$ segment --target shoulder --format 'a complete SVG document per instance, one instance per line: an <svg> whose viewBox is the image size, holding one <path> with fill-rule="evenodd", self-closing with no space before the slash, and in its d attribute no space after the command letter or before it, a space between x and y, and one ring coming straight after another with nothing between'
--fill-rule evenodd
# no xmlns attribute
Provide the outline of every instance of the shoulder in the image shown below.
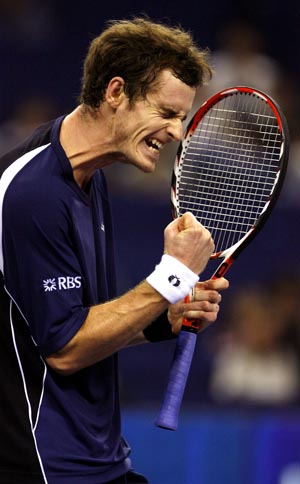
<svg viewBox="0 0 300 484"><path fill-rule="evenodd" d="M0 156L0 178L7 168L17 160L24 156L25 154L30 152L34 150L39 147L43 146L50 143L52 130L55 120L52 120L40 126L27 138L24 141L8 152Z"/></svg>

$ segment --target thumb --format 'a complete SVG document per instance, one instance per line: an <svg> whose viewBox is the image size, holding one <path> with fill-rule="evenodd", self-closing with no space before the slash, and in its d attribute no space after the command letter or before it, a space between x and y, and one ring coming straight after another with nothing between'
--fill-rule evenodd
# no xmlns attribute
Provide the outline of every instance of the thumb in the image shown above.
<svg viewBox="0 0 300 484"><path fill-rule="evenodd" d="M185 212L178 220L178 230L179 232L183 231L187 229L193 225L197 222L196 218L194 216L191 212Z"/></svg>

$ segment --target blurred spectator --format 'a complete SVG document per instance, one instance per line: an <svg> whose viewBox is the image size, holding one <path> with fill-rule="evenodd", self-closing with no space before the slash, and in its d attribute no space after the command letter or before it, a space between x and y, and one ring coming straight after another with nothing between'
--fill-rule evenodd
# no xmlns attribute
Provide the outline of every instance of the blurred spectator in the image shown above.
<svg viewBox="0 0 300 484"><path fill-rule="evenodd" d="M11 41L16 43L16 47L20 45L22 49L27 45L35 45L39 48L44 48L46 43L53 41L59 30L59 24L56 12L55 5L52 1L26 0L0 0L0 37L1 41ZM18 45L21 40L22 43Z"/></svg>
<svg viewBox="0 0 300 484"><path fill-rule="evenodd" d="M289 271L285 272L282 270L278 273L273 275L272 280L267 289L267 296L272 303L275 302L277 314L285 323L285 333L288 337L288 341L295 347L299 356L299 363L300 361L300 278L295 270L294 272Z"/></svg>
<svg viewBox="0 0 300 484"><path fill-rule="evenodd" d="M208 86L208 92L213 93L225 88L238 85L250 86L264 91L271 95L275 95L280 81L281 70L277 61L266 54L263 34L244 19L235 19L231 23L227 24L216 39L217 45L216 49L212 54L213 67L215 73L212 80Z"/></svg>
<svg viewBox="0 0 300 484"><path fill-rule="evenodd" d="M290 135L290 148L288 168L284 185L282 199L284 204L288 207L299 209L300 205L299 189L300 183L300 132L299 121L300 103L298 86L296 86L292 83L285 83L286 97L289 96L290 102L283 105L283 108L287 119Z"/></svg>
<svg viewBox="0 0 300 484"><path fill-rule="evenodd" d="M299 398L299 367L296 349L290 338L292 328L292 315L293 311L290 306L290 298L280 310L280 307L286 293L283 291L280 298L278 289L272 296L259 288L245 288L237 293L231 303L229 314L229 319L226 323L226 332L219 336L217 349L210 380L210 390L213 400L218 403L233 403L259 405L280 405L296 403Z"/></svg>
<svg viewBox="0 0 300 484"><path fill-rule="evenodd" d="M11 118L0 124L0 153L4 153L16 145L30 134L31 134L34 129L42 123L48 121L58 115L53 101L44 96L45 97L35 96L24 98L23 102L18 105L16 111L12 114Z"/></svg>
<svg viewBox="0 0 300 484"><path fill-rule="evenodd" d="M289 160L288 169L285 182L283 189L283 202L289 206L300 207L299 187L300 185L300 137L297 139L292 139L291 142Z"/></svg>

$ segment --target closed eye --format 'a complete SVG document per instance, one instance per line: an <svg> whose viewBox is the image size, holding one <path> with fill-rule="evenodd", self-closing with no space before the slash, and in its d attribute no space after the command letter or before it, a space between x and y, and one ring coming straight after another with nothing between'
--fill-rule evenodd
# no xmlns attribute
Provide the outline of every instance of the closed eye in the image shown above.
<svg viewBox="0 0 300 484"><path fill-rule="evenodd" d="M166 109L168 110L163 110L161 114L164 119L168 119L179 118L182 120L180 121L184 121L188 118L187 117L186 115L182 116L177 112L171 109Z"/></svg>

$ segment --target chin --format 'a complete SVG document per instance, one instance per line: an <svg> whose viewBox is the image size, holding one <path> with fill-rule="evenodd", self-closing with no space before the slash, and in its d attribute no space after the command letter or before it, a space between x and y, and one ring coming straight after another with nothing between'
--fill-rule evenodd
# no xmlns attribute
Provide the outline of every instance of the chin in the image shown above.
<svg viewBox="0 0 300 484"><path fill-rule="evenodd" d="M153 173L155 170L156 166L157 165L153 164L150 166L146 166L148 167L140 168L146 173Z"/></svg>
<svg viewBox="0 0 300 484"><path fill-rule="evenodd" d="M152 161L151 162L147 161L149 162L145 163L138 162L134 164L136 167L145 173L153 173L155 170L156 166L156 162Z"/></svg>

